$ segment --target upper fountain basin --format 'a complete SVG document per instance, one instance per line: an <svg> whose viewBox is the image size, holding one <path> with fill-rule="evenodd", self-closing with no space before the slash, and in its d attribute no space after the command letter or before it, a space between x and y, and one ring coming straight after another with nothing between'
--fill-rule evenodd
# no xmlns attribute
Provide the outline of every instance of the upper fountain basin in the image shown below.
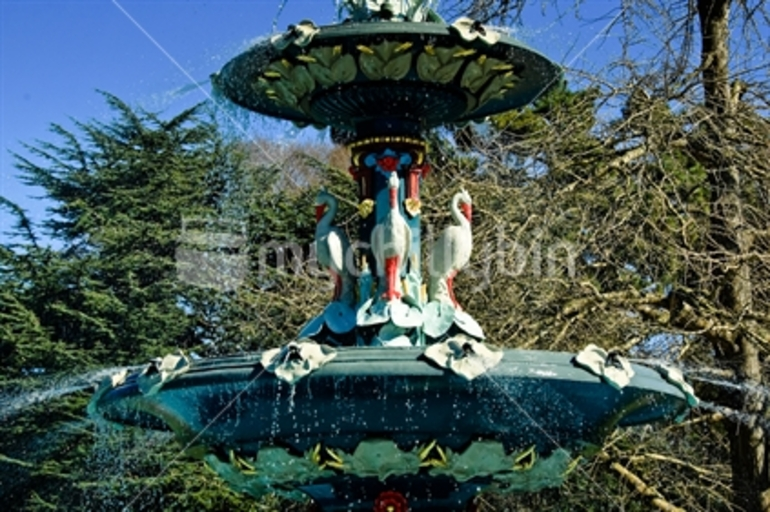
<svg viewBox="0 0 770 512"><path fill-rule="evenodd" d="M482 120L487 116L522 107L535 100L563 77L561 67L512 38L467 20L460 20L454 24L378 21L361 23L351 22L318 28L308 22L258 44L231 60L212 79L216 90L241 107L272 117L289 120L301 125L329 126L364 136L391 134L419 134L423 131L443 124Z"/></svg>

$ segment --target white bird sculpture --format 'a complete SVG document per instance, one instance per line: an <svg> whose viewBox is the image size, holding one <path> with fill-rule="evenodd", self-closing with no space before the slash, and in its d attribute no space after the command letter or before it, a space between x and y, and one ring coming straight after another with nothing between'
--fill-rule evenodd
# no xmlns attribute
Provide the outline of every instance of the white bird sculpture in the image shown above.
<svg viewBox="0 0 770 512"><path fill-rule="evenodd" d="M338 207L337 199L325 190L321 190L316 197L316 218L317 222L315 237L317 261L323 268L328 269L334 280L335 287L333 300L343 302L350 305L354 304L355 300L353 279L351 273L346 270L346 257L350 249L350 242L343 230L331 224L336 214Z"/></svg>
<svg viewBox="0 0 770 512"><path fill-rule="evenodd" d="M385 288L383 298L389 301L401 298L402 293L400 278L402 267L409 253L411 244L411 231L399 208L399 179L396 172L391 172L388 181L389 202L390 208L384 219L373 228L371 240L371 247L377 266L377 274L382 285L384 278Z"/></svg>
<svg viewBox="0 0 770 512"><path fill-rule="evenodd" d="M472 250L471 211L472 203L471 197L464 189L453 196L450 209L452 217L457 224L447 227L435 242L431 251L429 272L430 276L428 295L430 301L450 303L457 309L461 309L453 293L453 280L457 273L469 263Z"/></svg>

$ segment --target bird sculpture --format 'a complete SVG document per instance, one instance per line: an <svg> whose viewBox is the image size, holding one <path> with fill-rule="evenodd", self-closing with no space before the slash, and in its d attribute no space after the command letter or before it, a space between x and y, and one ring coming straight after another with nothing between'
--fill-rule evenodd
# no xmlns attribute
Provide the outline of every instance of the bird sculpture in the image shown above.
<svg viewBox="0 0 770 512"><path fill-rule="evenodd" d="M428 295L430 301L449 303L457 309L461 309L453 293L453 281L457 273L467 265L470 259L472 248L471 213L472 203L471 197L464 189L453 196L450 208L451 214L456 224L448 227L444 230L434 244L431 253L429 271L430 277Z"/></svg>
<svg viewBox="0 0 770 512"><path fill-rule="evenodd" d="M318 193L316 200L316 224L315 239L317 260L320 266L328 270L333 277L335 286L333 300L353 305L355 301L354 282L351 273L347 271L345 264L347 255L350 249L350 242L343 230L331 224L336 214L338 207L337 199L331 194L323 190Z"/></svg>
<svg viewBox="0 0 770 512"><path fill-rule="evenodd" d="M372 230L371 247L377 266L377 273L381 287L384 279L385 290L382 296L385 300L390 301L400 299L402 294L400 281L401 269L410 251L411 239L411 231L399 208L399 179L396 172L391 172L388 180L389 208L388 212L382 220Z"/></svg>

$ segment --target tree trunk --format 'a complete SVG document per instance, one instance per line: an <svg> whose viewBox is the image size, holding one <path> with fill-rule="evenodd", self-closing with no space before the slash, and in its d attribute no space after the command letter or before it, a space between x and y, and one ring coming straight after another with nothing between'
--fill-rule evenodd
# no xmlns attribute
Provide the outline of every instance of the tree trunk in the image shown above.
<svg viewBox="0 0 770 512"><path fill-rule="evenodd" d="M705 106L710 118L706 123L709 161L707 165L711 190L711 210L709 251L715 266L713 276L715 284L714 297L718 307L729 312L736 322L752 309L751 269L745 258L740 258L751 250L752 240L745 223L741 195L741 172L731 160L730 140L735 106L731 97L729 79L729 19L731 0L698 0L697 4L702 46L701 61ZM753 390L762 382L759 349L749 336L751 326L744 323L733 343L722 343L718 350L736 366L736 372L748 386L742 397L742 410L753 419L737 418L726 420L731 443L731 459L735 505L748 512L770 512L770 491L766 447L767 440L760 421L764 406L762 394Z"/></svg>

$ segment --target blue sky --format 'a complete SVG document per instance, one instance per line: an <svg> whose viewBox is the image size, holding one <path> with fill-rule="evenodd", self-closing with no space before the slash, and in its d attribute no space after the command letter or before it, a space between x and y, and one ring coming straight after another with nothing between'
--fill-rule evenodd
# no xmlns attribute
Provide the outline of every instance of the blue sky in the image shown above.
<svg viewBox="0 0 770 512"><path fill-rule="evenodd" d="M171 115L194 103L205 100L208 84L201 89L190 87L192 80L203 81L257 38L271 33L279 8L280 0L176 1L158 0L0 0L0 194L24 207L36 222L45 216L41 202L31 199L37 192L19 183L9 152L25 153L20 143L38 140L57 141L47 130L51 122L71 126L70 119L107 121L111 115L97 89L111 93L132 105ZM525 16L523 25L516 29L515 35L557 62L579 65L606 58L607 43L590 42L617 12L617 0L594 0L580 22L570 14L560 19L555 11L542 13L539 8ZM308 17L320 25L333 22L336 14L333 0L288 0L277 22L279 32L292 23ZM5 231L10 219L5 211L0 210L0 232Z"/></svg>

